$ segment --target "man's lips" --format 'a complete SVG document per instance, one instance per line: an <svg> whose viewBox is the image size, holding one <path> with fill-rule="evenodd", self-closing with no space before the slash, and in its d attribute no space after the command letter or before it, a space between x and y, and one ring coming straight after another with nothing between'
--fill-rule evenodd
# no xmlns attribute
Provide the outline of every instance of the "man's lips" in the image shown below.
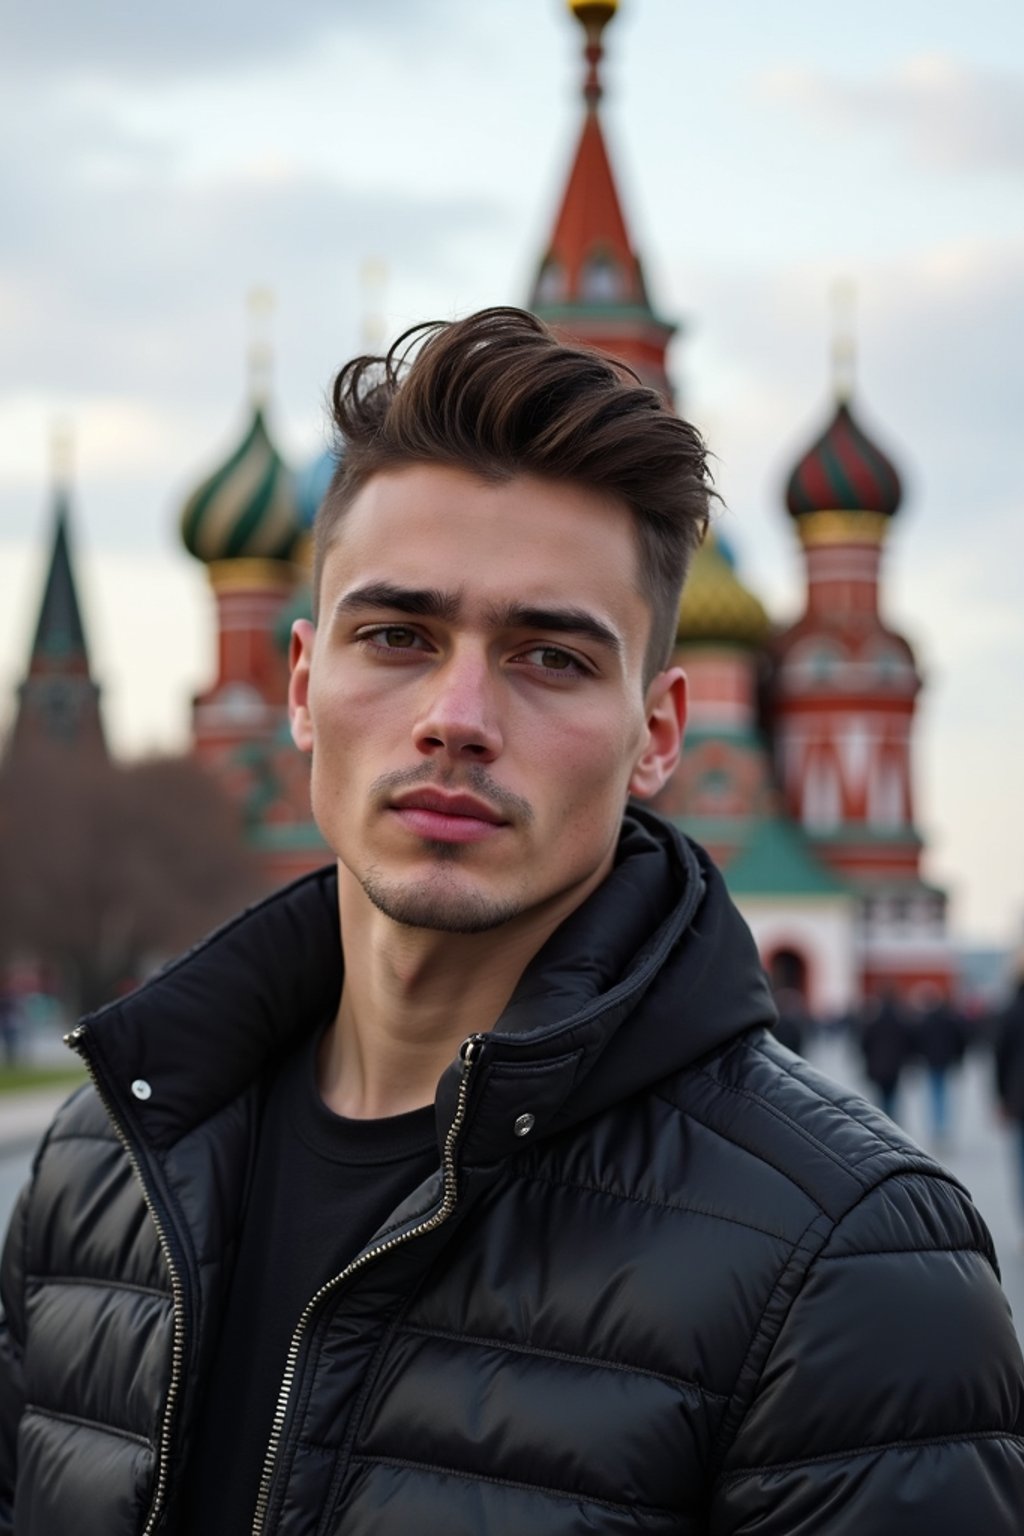
<svg viewBox="0 0 1024 1536"><path fill-rule="evenodd" d="M394 799L390 808L408 829L434 841L466 842L475 841L492 835L507 823L504 817L486 802L462 793L450 794L430 789L421 789Z"/></svg>

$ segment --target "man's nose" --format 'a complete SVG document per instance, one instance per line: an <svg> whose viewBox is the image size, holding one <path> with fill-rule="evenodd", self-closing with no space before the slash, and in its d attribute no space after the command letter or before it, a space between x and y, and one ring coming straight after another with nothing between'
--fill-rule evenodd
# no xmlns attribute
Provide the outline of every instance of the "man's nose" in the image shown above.
<svg viewBox="0 0 1024 1536"><path fill-rule="evenodd" d="M498 712L497 688L486 657L476 652L454 653L425 680L425 698L413 732L417 748L426 756L441 755L490 762L499 755L503 742Z"/></svg>

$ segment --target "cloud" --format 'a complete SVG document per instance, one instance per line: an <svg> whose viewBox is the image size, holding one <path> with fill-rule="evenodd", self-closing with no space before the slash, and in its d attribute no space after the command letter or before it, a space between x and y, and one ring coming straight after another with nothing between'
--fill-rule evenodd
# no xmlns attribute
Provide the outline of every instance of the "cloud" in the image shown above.
<svg viewBox="0 0 1024 1536"><path fill-rule="evenodd" d="M951 240L862 267L859 272L855 409L864 426L896 460L907 481L907 511L953 534L961 530L965 509L1000 505L1008 494L1018 495L1024 470L1019 449L1019 336L1024 333L1024 240ZM823 427L831 411L829 291L838 273L833 262L782 263L769 269L688 268L689 289L702 324L687 356L687 372L700 381L696 407L712 413L741 463L773 465L769 498L780 509L781 487L792 463ZM743 491L755 493L756 473L752 466Z"/></svg>
<svg viewBox="0 0 1024 1536"><path fill-rule="evenodd" d="M111 191L77 203L82 222L70 268L63 244L34 241L26 229L21 249L0 254L0 311L6 310L0 365L0 537L36 524L47 481L47 427L56 414L70 418L76 438L83 520L97 546L153 550L174 537L178 507L189 488L233 447L247 414L245 294L254 280L270 283L280 300L270 328L275 356L270 427L285 458L299 464L317 447L325 390L334 372L360 345L358 272L368 249L403 255L419 281L443 288L460 271L467 281L480 230L488 228L493 211L469 199L443 207L383 196L347 194L337 187L303 177L269 182L257 176L186 190L139 185L129 198ZM389 335L436 306L425 302L411 316L387 321Z"/></svg>
<svg viewBox="0 0 1024 1536"><path fill-rule="evenodd" d="M493 231L499 212L487 196L418 197L406 191L354 189L281 161L258 160L223 174L185 180L156 146L121 143L106 126L82 120L69 153L54 164L51 141L37 142L33 164L47 174L24 176L0 133L0 178L10 189L0 241L0 313L5 337L0 359L0 435L5 414L22 412L26 400L64 409L76 397L108 402L112 420L131 399L146 413L162 410L190 423L198 451L225 428L226 402L243 400L246 341L245 293L256 282L276 288L282 304L273 326L278 382L287 399L294 383L311 409L328 376L358 341L358 271L369 252L407 261L419 282L468 279L476 241ZM99 177L89 169L101 153L118 171Z"/></svg>
<svg viewBox="0 0 1024 1536"><path fill-rule="evenodd" d="M342 30L351 37L377 38L393 47L450 23L462 0L388 0L386 5L363 4L361 0L293 0L287 7L268 0L179 0L173 5L142 5L124 0L91 0L87 6L72 0L39 0L27 5L15 0L0 0L0 34L4 39L4 71L16 79L27 71L35 76L132 82L240 71L256 62L296 54Z"/></svg>
<svg viewBox="0 0 1024 1536"><path fill-rule="evenodd" d="M875 79L856 80L799 68L780 69L762 78L761 93L768 100L792 104L818 124L846 134L863 135L865 128L887 128L901 139L915 164L937 171L970 174L994 171L1024 173L1024 94L1019 76L973 65L939 54L913 56L896 69Z"/></svg>

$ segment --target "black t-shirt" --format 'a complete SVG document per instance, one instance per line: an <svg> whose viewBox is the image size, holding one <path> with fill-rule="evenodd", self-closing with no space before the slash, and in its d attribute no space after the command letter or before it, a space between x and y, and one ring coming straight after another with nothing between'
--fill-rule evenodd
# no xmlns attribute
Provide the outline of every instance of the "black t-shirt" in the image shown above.
<svg viewBox="0 0 1024 1536"><path fill-rule="evenodd" d="M286 1062L268 1091L234 1273L211 1377L203 1396L196 1446L189 1471L184 1529L192 1536L226 1536L249 1531L287 1354L298 1318L317 1289L345 1267L404 1197L439 1166L432 1106L388 1119L349 1120L331 1113L315 1086L316 1035Z"/></svg>

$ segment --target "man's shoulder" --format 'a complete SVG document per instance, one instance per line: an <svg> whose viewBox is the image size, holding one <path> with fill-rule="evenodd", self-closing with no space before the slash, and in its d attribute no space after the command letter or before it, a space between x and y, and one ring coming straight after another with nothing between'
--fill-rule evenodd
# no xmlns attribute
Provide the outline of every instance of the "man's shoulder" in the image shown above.
<svg viewBox="0 0 1024 1536"><path fill-rule="evenodd" d="M990 1249L988 1234L965 1192L955 1179L876 1108L855 1093L835 1083L776 1041L768 1031L755 1030L661 1086L659 1095L695 1124L694 1140L712 1143L703 1161L728 1163L745 1187L744 1204L765 1211L789 1211L789 1234L805 1219L823 1230L842 1225L851 1235L864 1225L863 1240L874 1241L864 1224L879 1223L908 1228L903 1234L909 1244L913 1236Z"/></svg>

